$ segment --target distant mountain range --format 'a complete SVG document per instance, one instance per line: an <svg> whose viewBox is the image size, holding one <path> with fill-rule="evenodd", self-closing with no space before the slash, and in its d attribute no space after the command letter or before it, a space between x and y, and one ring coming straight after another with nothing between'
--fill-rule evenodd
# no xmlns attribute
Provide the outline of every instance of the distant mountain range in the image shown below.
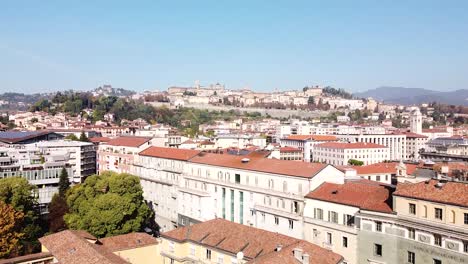
<svg viewBox="0 0 468 264"><path fill-rule="evenodd" d="M443 92L419 88L391 87L384 86L363 92L355 93L352 95L359 98L366 98L371 97L377 100L386 102L387 103L395 103L407 105L416 104L435 102L447 104L468 106L468 89L463 89L452 91Z"/></svg>

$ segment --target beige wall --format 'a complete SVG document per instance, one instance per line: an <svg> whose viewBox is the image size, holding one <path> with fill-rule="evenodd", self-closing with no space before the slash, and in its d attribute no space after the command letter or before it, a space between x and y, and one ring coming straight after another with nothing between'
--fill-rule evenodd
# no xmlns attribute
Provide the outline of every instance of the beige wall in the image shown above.
<svg viewBox="0 0 468 264"><path fill-rule="evenodd" d="M161 251L163 253L159 259L152 263L170 264L170 256L174 256L174 264L182 264L181 260L193 260L199 261L205 263L223 263L225 264L240 263L238 264L245 263L245 261L237 261L236 256L232 254L229 254L210 248L211 252L211 262L206 258L206 254L207 248L201 245L194 243L189 242L181 243L175 242L165 238L162 238ZM222 262L218 261L220 257L224 260Z"/></svg>
<svg viewBox="0 0 468 264"><path fill-rule="evenodd" d="M429 221L436 223L441 223L458 227L464 228L468 228L468 225L464 225L464 213L468 213L468 208L464 207L444 204L432 202L427 201L395 196L395 200L394 209L399 215L413 217ZM443 211L443 216L442 220L436 219L435 216L435 208L441 208ZM416 204L416 215L409 214L409 203L413 203Z"/></svg>
<svg viewBox="0 0 468 264"><path fill-rule="evenodd" d="M113 253L117 255L133 264L154 264L156 260L160 258L160 246L158 245L151 245L149 246L119 251Z"/></svg>

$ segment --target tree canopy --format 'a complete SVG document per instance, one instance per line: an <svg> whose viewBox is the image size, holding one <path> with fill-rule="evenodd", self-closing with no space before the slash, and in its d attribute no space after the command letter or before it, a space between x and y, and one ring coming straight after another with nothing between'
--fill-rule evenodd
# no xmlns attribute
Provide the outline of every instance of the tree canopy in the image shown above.
<svg viewBox="0 0 468 264"><path fill-rule="evenodd" d="M350 159L349 161L348 159L348 164L351 165L356 166L360 166L364 165L364 162L359 160L354 159Z"/></svg>
<svg viewBox="0 0 468 264"><path fill-rule="evenodd" d="M10 205L0 200L0 258L10 257L13 256L18 255L22 247L20 240L24 237L24 233L21 231L24 214L22 211L17 211Z"/></svg>
<svg viewBox="0 0 468 264"><path fill-rule="evenodd" d="M36 196L37 188L29 183L25 178L19 177L8 177L10 178L0 179L0 201L10 205L17 211L21 211L24 215L24 219L21 226L22 231L25 235L21 238L20 242L23 247L23 253L30 253L38 249L40 245L37 239L42 235L42 230L39 224L39 213L37 210L37 201Z"/></svg>
<svg viewBox="0 0 468 264"><path fill-rule="evenodd" d="M87 178L83 184L72 187L68 193L67 202L70 211L64 218L68 228L85 230L97 237L103 237L124 234L131 232L141 231L152 215L152 211L144 201L142 196L143 192L138 177L128 174L119 174L111 172L104 172L98 176L94 175Z"/></svg>

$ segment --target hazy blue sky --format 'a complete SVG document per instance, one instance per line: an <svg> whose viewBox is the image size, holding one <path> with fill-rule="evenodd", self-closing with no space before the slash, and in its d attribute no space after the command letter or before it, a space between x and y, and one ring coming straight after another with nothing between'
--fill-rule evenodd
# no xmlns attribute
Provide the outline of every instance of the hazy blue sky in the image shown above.
<svg viewBox="0 0 468 264"><path fill-rule="evenodd" d="M292 89L311 84L329 85L355 91L368 89L383 85L417 87L441 90L468 88L468 1L383 1L324 1L201 1L77 1L26 1L1 1L0 8L0 91L36 92L69 89L90 89L106 83L119 87L138 90L166 89L169 85L189 85L198 79L203 84L219 82L230 88L249 87L256 90Z"/></svg>

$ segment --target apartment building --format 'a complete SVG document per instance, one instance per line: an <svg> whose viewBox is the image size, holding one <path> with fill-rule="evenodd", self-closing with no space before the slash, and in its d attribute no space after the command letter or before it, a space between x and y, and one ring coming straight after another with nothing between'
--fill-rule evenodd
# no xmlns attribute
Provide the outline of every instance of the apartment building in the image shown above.
<svg viewBox="0 0 468 264"><path fill-rule="evenodd" d="M410 132L404 132L406 133L402 133L406 136L406 160L418 160L421 158L420 155L420 151L427 148L428 137L424 135Z"/></svg>
<svg viewBox="0 0 468 264"><path fill-rule="evenodd" d="M388 148L389 155L388 159L397 161L406 159L406 136L398 134L358 134L354 135L336 135L338 139L342 142L354 143L359 142L371 143L375 144L382 145Z"/></svg>
<svg viewBox="0 0 468 264"><path fill-rule="evenodd" d="M98 172L109 171L114 171L120 173L130 173L130 167L134 161L134 157L140 152L152 145L152 138L148 137L121 136L102 143L98 147L97 157L98 163Z"/></svg>
<svg viewBox="0 0 468 264"><path fill-rule="evenodd" d="M255 153L243 156L205 153L193 150L173 149L152 147L140 153L138 160L135 164L133 174L141 177L146 199L154 204L156 211L156 217L160 219L160 225L164 231L172 229L177 226L183 226L220 217L231 221L265 229L274 229L281 233L300 238L302 237L302 212L304 205L304 195L318 186L325 181L339 183L344 180L344 173L329 164L303 163L292 161L269 159Z"/></svg>
<svg viewBox="0 0 468 264"><path fill-rule="evenodd" d="M314 147L319 144L330 142L339 141L335 136L325 135L291 135L281 139L280 143L282 147L290 147L297 148L303 151L303 160L307 162L315 161L314 154Z"/></svg>
<svg viewBox="0 0 468 264"><path fill-rule="evenodd" d="M26 145L27 148L37 148L46 155L67 155L69 159L68 163L69 163L73 170L69 175L73 177L73 182L83 182L87 177L96 173L96 150L94 144L90 142L84 142L64 140L54 140L50 141L42 141Z"/></svg>
<svg viewBox="0 0 468 264"><path fill-rule="evenodd" d="M466 231L468 226L468 185L464 183L433 180L411 184L398 185L396 190L393 194L393 213L365 212L360 212L356 217L360 219L360 228L358 232L358 246L359 250L358 263L424 263L445 264L468 263L468 235Z"/></svg>
<svg viewBox="0 0 468 264"><path fill-rule="evenodd" d="M196 150L153 147L148 148L141 152L136 156L131 169L132 174L139 176L141 185L143 190L143 196L155 212L155 219L162 231L172 230L178 226L178 222L183 222L179 220L178 209L179 196L185 198L182 193L178 194L184 175L184 171L188 169L188 160L201 152Z"/></svg>
<svg viewBox="0 0 468 264"><path fill-rule="evenodd" d="M322 247L332 250L344 257L344 263L352 264L363 263L358 261L358 230L356 220L356 214L361 211L372 211L386 213L392 213L390 198L394 189L390 186L367 180L358 179L356 180L347 180L342 184L324 183L317 188L306 195L304 214L304 239Z"/></svg>
<svg viewBox="0 0 468 264"><path fill-rule="evenodd" d="M334 264L343 263L340 255L306 241L294 238L274 232L264 230L235 223L222 219L216 219L176 229L162 234L161 253L161 261L156 261L156 263L170 264L193 263L243 264L270 264L274 263L291 264L311 264L315 263L328 264Z"/></svg>
<svg viewBox="0 0 468 264"><path fill-rule="evenodd" d="M349 160L352 159L362 161L366 165L382 162L389 159L389 153L388 148L382 145L371 143L362 142L352 143L330 142L316 145L314 151L314 158L319 162L323 162L334 165L339 166L347 165Z"/></svg>
<svg viewBox="0 0 468 264"><path fill-rule="evenodd" d="M0 147L0 179L19 176L27 179L29 183L38 187L37 192L38 202L42 213L47 213L47 206L50 202L54 194L58 192L58 187L59 177L63 168L67 170L71 182L73 179L73 168L69 162L70 156L66 153L49 153L37 148L10 148Z"/></svg>
<svg viewBox="0 0 468 264"><path fill-rule="evenodd" d="M419 164L398 162L383 162L381 163L377 163L365 166L353 166L352 168L356 170L356 174L361 178L369 180L383 183L388 184L396 184L399 182L415 182L424 180L428 179L420 179L414 175L417 169Z"/></svg>

